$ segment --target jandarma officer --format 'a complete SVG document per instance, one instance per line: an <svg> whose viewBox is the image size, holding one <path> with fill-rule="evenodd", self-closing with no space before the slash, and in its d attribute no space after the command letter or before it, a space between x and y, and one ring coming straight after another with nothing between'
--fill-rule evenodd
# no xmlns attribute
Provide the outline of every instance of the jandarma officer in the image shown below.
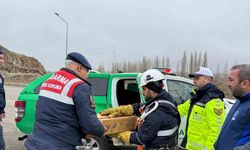
<svg viewBox="0 0 250 150"><path fill-rule="evenodd" d="M92 69L92 68L87 59L81 54L76 52L72 52L67 55L65 63L65 68L63 68L58 71L42 84L37 103L36 112L36 118L34 128L32 132L29 136L25 143L25 147L29 150L59 149L62 150L75 150L76 146L81 144L81 139L85 137L86 134L89 134L101 137L100 136L104 135L104 127L97 117L93 103L92 93L90 84L86 80L88 71Z"/></svg>

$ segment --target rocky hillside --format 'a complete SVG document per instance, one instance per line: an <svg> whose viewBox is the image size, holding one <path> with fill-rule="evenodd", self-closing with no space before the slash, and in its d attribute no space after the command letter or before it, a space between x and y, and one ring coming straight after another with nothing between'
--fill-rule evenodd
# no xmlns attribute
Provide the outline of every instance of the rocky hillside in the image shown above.
<svg viewBox="0 0 250 150"><path fill-rule="evenodd" d="M6 84L7 83L15 83L19 84L28 83L38 77L46 73L45 69L43 66L37 59L13 52L10 51L3 47L4 59L4 64L0 66L0 71L3 76L4 76Z"/></svg>

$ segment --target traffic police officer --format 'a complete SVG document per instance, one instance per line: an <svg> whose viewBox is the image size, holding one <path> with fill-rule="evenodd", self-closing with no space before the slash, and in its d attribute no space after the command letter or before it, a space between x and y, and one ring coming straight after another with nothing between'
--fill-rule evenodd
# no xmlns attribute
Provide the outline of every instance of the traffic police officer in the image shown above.
<svg viewBox="0 0 250 150"><path fill-rule="evenodd" d="M198 150L213 150L213 146L219 134L224 121L225 113L223 100L224 96L223 92L219 90L216 86L212 84L213 76L212 71L208 68L203 67L199 67L199 70L193 74L190 75L190 77L194 77L194 81L195 89L191 94L191 98L184 103L178 106L179 111L181 116L186 116L187 118L186 124L185 135L183 140L179 149Z"/></svg>
<svg viewBox="0 0 250 150"><path fill-rule="evenodd" d="M159 71L154 69L149 69L142 74L140 86L141 86L143 90L143 94L146 100L146 104L141 104L137 103L135 104L122 106L105 110L106 111L101 112L101 115L109 115L109 117L113 117L127 115L141 115L139 119L139 128L137 132L127 131L112 135L111 136L121 139L123 142L128 143L140 145L144 146L146 150L173 150L177 148L178 140L178 131L180 120L179 114L177 110L177 106L173 99L171 95L163 89L163 81L165 78L163 74Z"/></svg>
<svg viewBox="0 0 250 150"><path fill-rule="evenodd" d="M81 145L81 139L87 134L98 136L104 135L104 127L97 117L94 106L90 84L86 81L88 72L92 68L87 59L81 54L76 52L72 52L67 55L65 63L66 67L61 69L54 74L47 80L42 84L40 91L39 96L36 107L36 117L34 128L32 132L28 137L25 143L25 147L29 150L42 150L46 149L61 150L73 150L77 145Z"/></svg>

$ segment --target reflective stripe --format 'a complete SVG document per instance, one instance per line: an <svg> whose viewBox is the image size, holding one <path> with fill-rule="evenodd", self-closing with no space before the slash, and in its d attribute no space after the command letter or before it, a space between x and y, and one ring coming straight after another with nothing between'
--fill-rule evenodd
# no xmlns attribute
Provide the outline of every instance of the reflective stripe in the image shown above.
<svg viewBox="0 0 250 150"><path fill-rule="evenodd" d="M53 92L45 90L41 90L39 94L39 96L43 96L51 99L54 100L67 104L74 105L72 98L68 97L64 95L63 95Z"/></svg>
<svg viewBox="0 0 250 150"><path fill-rule="evenodd" d="M67 95L69 91L71 86L76 82L82 81L78 78L75 78L71 80L65 85L64 89L63 89L61 94L63 94Z"/></svg>
<svg viewBox="0 0 250 150"><path fill-rule="evenodd" d="M64 88L62 90L61 94L51 91L47 90L41 90L39 94L39 96L43 96L51 99L54 100L67 104L72 105L74 105L73 99L71 97L67 96L67 95L69 91L71 86L75 83L81 81L79 78L75 78L71 80L64 86Z"/></svg>
<svg viewBox="0 0 250 150"><path fill-rule="evenodd" d="M157 132L157 136L169 136L173 134L178 128L178 126L177 126L173 128L168 130L161 130ZM170 105L176 109L178 108L171 102L164 100L159 100L156 102L163 103Z"/></svg>
<svg viewBox="0 0 250 150"><path fill-rule="evenodd" d="M157 136L169 136L173 134L178 128L178 126L177 126L173 128L168 130L162 130L158 131Z"/></svg>
<svg viewBox="0 0 250 150"><path fill-rule="evenodd" d="M145 111L144 111L139 119L141 120L145 120L145 119L147 116L158 108L159 103L163 103L168 104L172 106L176 109L177 109L175 105L172 103L166 100L159 100L155 101L153 102L155 103L152 103L145 108ZM148 111L146 110L149 109L151 105L153 105L154 104L154 107Z"/></svg>
<svg viewBox="0 0 250 150"><path fill-rule="evenodd" d="M168 101L164 100L159 100L156 102L168 104L174 107L175 108L177 107L172 103Z"/></svg>
<svg viewBox="0 0 250 150"><path fill-rule="evenodd" d="M202 107L205 107L205 104L200 102L198 102L196 103L194 104Z"/></svg>
<svg viewBox="0 0 250 150"><path fill-rule="evenodd" d="M155 102L150 104L150 105L146 107L144 112L142 114L139 119L140 120L144 121L147 116L158 108L158 104L159 105L157 101L155 101ZM155 104L153 108L148 111L148 109L149 109L151 105L152 105Z"/></svg>
<svg viewBox="0 0 250 150"><path fill-rule="evenodd" d="M143 145L145 143L141 142L141 141L138 136L138 133L136 131L136 137L137 139L140 143L141 144Z"/></svg>

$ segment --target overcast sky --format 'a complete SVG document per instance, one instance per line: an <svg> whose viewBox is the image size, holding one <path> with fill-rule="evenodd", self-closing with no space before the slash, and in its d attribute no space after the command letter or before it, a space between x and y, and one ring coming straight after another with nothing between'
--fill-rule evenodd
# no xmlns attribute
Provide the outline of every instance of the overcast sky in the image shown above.
<svg viewBox="0 0 250 150"><path fill-rule="evenodd" d="M69 23L69 35L68 46L69 52L76 51L83 53L95 68L100 64L104 64L107 69L114 60L113 50L116 54L117 60L126 61L135 61L145 56L149 57L159 55L168 56L172 62L171 65L175 67L177 62L175 58L180 59L184 51L191 52L197 51L208 52L209 63L210 67L215 67L218 62L224 65L227 60L229 64L238 63L250 63L250 0L155 0L60 0L0 0L0 44L12 51L36 58L45 66L46 70L54 71L62 66L65 58L65 39L66 25L53 12L57 12Z"/></svg>

